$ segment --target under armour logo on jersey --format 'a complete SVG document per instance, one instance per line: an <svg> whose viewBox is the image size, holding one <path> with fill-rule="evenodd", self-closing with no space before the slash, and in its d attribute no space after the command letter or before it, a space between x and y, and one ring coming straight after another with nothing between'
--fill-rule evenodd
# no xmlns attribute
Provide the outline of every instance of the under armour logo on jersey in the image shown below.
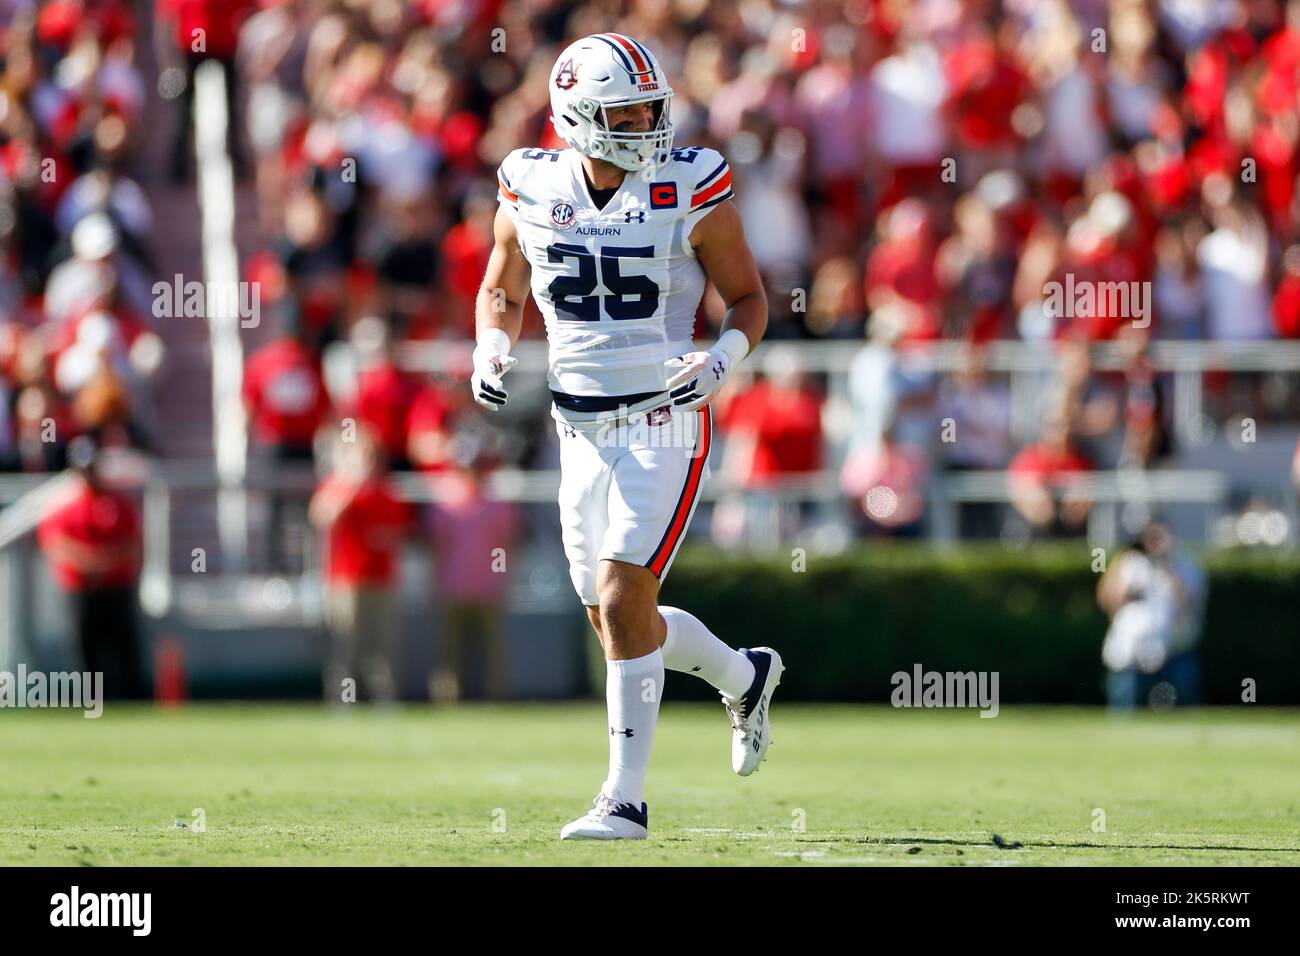
<svg viewBox="0 0 1300 956"><path fill-rule="evenodd" d="M646 212L643 210L625 210L625 223L631 224L636 216L635 221L639 224L645 224Z"/></svg>
<svg viewBox="0 0 1300 956"><path fill-rule="evenodd" d="M611 726L610 730L611 736L616 734L625 735L625 737L630 738L634 736L634 732L633 729L617 730Z"/></svg>
<svg viewBox="0 0 1300 956"><path fill-rule="evenodd" d="M726 370L723 362L719 360L713 365L712 370L719 382Z"/></svg>
<svg viewBox="0 0 1300 956"><path fill-rule="evenodd" d="M573 426L569 425L564 425L563 430L564 436L569 438L576 437L576 430Z"/></svg>

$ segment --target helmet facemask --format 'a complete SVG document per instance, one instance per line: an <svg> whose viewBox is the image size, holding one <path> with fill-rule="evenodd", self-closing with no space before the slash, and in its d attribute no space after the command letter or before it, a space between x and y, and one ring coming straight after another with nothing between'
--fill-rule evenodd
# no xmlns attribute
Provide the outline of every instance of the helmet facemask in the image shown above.
<svg viewBox="0 0 1300 956"><path fill-rule="evenodd" d="M632 172L646 172L667 163L672 146L674 131L670 118L670 105L672 94L671 90L654 97L615 103L604 103L589 99L580 101L577 108L586 115L589 109L593 128L588 155ZM651 101L654 111L651 128L644 132L622 132L611 130L608 115L609 109Z"/></svg>

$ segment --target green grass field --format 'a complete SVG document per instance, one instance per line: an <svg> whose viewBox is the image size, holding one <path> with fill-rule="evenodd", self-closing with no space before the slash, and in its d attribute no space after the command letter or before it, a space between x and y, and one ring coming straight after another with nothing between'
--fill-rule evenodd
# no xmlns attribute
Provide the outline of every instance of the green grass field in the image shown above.
<svg viewBox="0 0 1300 956"><path fill-rule="evenodd" d="M973 865L1300 864L1300 716L1294 712L1241 709L1109 717L1100 711L1006 708L993 720L970 711L776 705L775 742L759 774L740 780L729 768L729 727L720 708L668 702L662 712L649 779L651 838L646 844L559 843L558 828L586 808L604 776L606 751L602 710L594 703L436 709L414 706L385 714L359 706L335 714L317 706L193 705L174 712L110 705L98 721L67 711L0 711L0 865L247 864L834 864Z"/></svg>

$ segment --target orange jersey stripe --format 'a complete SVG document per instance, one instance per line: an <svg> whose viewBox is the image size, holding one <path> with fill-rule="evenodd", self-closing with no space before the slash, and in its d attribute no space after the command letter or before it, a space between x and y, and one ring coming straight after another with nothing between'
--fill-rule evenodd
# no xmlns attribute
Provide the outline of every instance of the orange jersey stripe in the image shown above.
<svg viewBox="0 0 1300 956"><path fill-rule="evenodd" d="M718 180L701 191L693 195L691 202L691 208L698 206L730 188L732 181L731 172L729 168Z"/></svg>
<svg viewBox="0 0 1300 956"><path fill-rule="evenodd" d="M512 202L518 202L518 195L511 191L499 177L498 178L499 187L504 196Z"/></svg>

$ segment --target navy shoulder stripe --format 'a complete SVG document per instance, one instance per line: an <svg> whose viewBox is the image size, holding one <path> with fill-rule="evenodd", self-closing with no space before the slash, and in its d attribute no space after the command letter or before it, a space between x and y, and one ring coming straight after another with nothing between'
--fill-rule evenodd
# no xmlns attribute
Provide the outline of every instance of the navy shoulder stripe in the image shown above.
<svg viewBox="0 0 1300 956"><path fill-rule="evenodd" d="M717 196L706 202L694 207L690 212L697 213L702 210L708 209L734 196L734 191L729 188Z"/></svg>
<svg viewBox="0 0 1300 956"><path fill-rule="evenodd" d="M695 190L699 190L707 185L719 175L723 170L727 168L727 163L725 158L720 165L716 168L695 186Z"/></svg>

